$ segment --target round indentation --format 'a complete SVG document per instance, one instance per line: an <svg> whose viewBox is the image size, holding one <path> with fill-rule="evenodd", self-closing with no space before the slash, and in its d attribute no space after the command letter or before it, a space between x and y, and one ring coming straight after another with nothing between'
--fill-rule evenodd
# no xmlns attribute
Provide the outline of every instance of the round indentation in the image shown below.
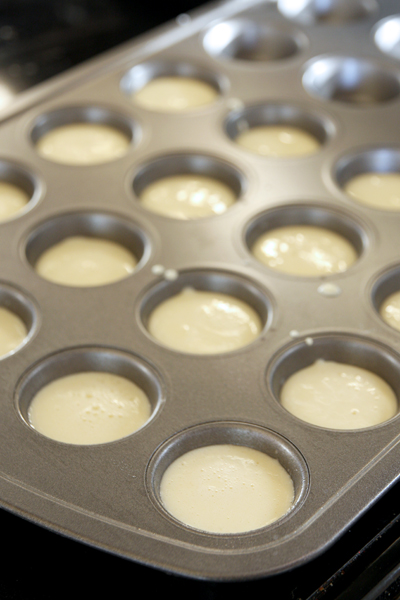
<svg viewBox="0 0 400 600"><path fill-rule="evenodd" d="M182 273L176 278L170 281L163 281L156 285L146 294L141 307L141 320L151 337L170 349L191 354L216 354L230 352L252 343L270 323L272 313L269 300L264 293L252 283L240 277L222 272L194 271Z"/></svg>
<svg viewBox="0 0 400 600"><path fill-rule="evenodd" d="M286 17L305 25L310 25L318 23L330 23L335 24L362 19L374 12L377 8L376 0L278 0L278 10Z"/></svg>
<svg viewBox="0 0 400 600"><path fill-rule="evenodd" d="M39 154L50 161L68 165L84 166L100 164L116 160L126 154L133 140L136 141L138 134L138 128L130 119L100 107L69 107L41 115L36 120L31 133L31 138Z"/></svg>
<svg viewBox="0 0 400 600"><path fill-rule="evenodd" d="M317 152L321 145L325 144L334 132L333 123L326 118L315 114L310 114L295 106L271 104L267 105L251 106L231 113L226 120L225 129L228 136L239 145L249 151L263 156L275 158L286 158L306 156Z"/></svg>
<svg viewBox="0 0 400 600"><path fill-rule="evenodd" d="M141 266L146 259L149 251L149 243L143 232L135 225L109 214L95 213L78 213L61 215L41 224L30 235L26 244L26 254L28 261L41 277L58 284L76 287L88 287L108 284L126 278Z"/></svg>
<svg viewBox="0 0 400 600"><path fill-rule="evenodd" d="M8 163L4 161L0 161L0 222L7 221L12 218L17 217L25 213L35 205L41 194L41 186L39 181L30 173L21 167Z"/></svg>
<svg viewBox="0 0 400 600"><path fill-rule="evenodd" d="M171 113L180 113L204 108L215 102L226 86L226 82L212 73L193 65L185 63L165 63L156 61L137 65L125 74L121 81L121 89L136 105L151 111Z"/></svg>
<svg viewBox="0 0 400 600"><path fill-rule="evenodd" d="M388 211L400 211L400 150L395 148L376 148L361 152L349 154L341 158L335 166L334 175L338 184L345 194L355 201L377 209Z"/></svg>
<svg viewBox="0 0 400 600"><path fill-rule="evenodd" d="M398 266L386 271L377 279L372 288L371 298L374 307L384 321L392 328L400 331L400 266Z"/></svg>
<svg viewBox="0 0 400 600"><path fill-rule="evenodd" d="M375 28L374 39L376 45L382 52L396 59L400 59L400 15L394 15L380 21Z"/></svg>
<svg viewBox="0 0 400 600"><path fill-rule="evenodd" d="M283 349L273 360L267 371L267 380L274 396L287 410L302 420L326 429L354 430L377 425L390 419L397 414L400 385L398 375L400 364L400 357L391 349L371 339L333 333L324 335L319 334L310 338L313 342L298 341Z"/></svg>
<svg viewBox="0 0 400 600"><path fill-rule="evenodd" d="M52 355L35 365L21 378L16 390L16 400L20 414L27 424L43 435L57 441L71 444L90 445L110 442L126 437L144 426L159 408L164 398L159 378L152 368L143 360L124 352L112 349L100 348L75 348Z"/></svg>
<svg viewBox="0 0 400 600"><path fill-rule="evenodd" d="M146 209L173 218L187 220L222 214L241 196L245 188L245 181L243 175L231 165L213 157L201 155L174 155L166 157L161 157L142 167L136 175L133 182L133 191Z"/></svg>
<svg viewBox="0 0 400 600"><path fill-rule="evenodd" d="M261 24L245 19L235 19L217 24L210 28L204 36L203 43L205 49L212 57L223 59L231 59L249 62L266 62L280 60L293 56L305 45L307 40L302 33L285 24L279 23Z"/></svg>
<svg viewBox="0 0 400 600"><path fill-rule="evenodd" d="M300 453L285 439L273 432L254 425L229 422L202 424L182 432L163 444L152 457L147 472L147 485L150 496L167 518L173 518L176 523L209 533L222 534L243 533L253 531L274 523L279 523L302 504L307 494L309 479L307 467Z"/></svg>
<svg viewBox="0 0 400 600"><path fill-rule="evenodd" d="M332 100L355 105L371 105L389 101L397 97L400 91L400 83L397 74L366 59L340 56L318 58L310 62L306 68L302 79L304 88L310 95L322 100Z"/></svg>
<svg viewBox="0 0 400 600"><path fill-rule="evenodd" d="M326 276L344 272L353 265L363 251L366 243L366 236L361 226L350 216L316 205L292 205L267 211L256 217L248 226L245 233L245 242L249 250L257 260L271 269L284 273L297 276L317 277Z"/></svg>
<svg viewBox="0 0 400 600"><path fill-rule="evenodd" d="M13 354L26 344L32 336L37 326L37 316L35 308L31 300L17 290L3 283L0 283L0 359Z"/></svg>

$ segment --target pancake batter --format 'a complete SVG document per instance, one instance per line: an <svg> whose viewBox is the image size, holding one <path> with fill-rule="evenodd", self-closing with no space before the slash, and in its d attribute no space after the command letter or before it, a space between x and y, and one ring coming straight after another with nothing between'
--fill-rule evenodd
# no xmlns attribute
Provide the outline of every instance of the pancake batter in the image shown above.
<svg viewBox="0 0 400 600"><path fill-rule="evenodd" d="M22 211L26 206L30 199L28 195L24 190L17 186L8 182L0 181L0 222L7 220Z"/></svg>
<svg viewBox="0 0 400 600"><path fill-rule="evenodd" d="M112 161L126 154L130 141L123 132L113 127L103 124L86 122L88 123L74 123L61 126L50 130L41 137L36 144L36 149L42 157L54 162L70 165L93 165Z"/></svg>
<svg viewBox="0 0 400 600"><path fill-rule="evenodd" d="M236 137L235 142L252 152L263 156L284 158L299 157L315 153L320 149L320 142L312 135L306 131L296 127L281 125L263 125L252 127L242 132Z"/></svg>
<svg viewBox="0 0 400 600"><path fill-rule="evenodd" d="M353 246L345 238L330 230L320 227L304 225L294 225L273 229L266 232L257 239L252 248L252 254L261 262L269 267L278 271L293 275L315 277L323 276L346 271L357 259L357 254Z"/></svg>
<svg viewBox="0 0 400 600"><path fill-rule="evenodd" d="M192 174L185 174L162 178L155 181L145 188L140 197L142 204L149 210L172 218L183 219L196 219L224 213L236 200L236 196L230 187L218 180L207 176Z"/></svg>
<svg viewBox="0 0 400 600"><path fill-rule="evenodd" d="M154 111L177 113L200 108L212 103L218 98L218 92L214 87L204 81L195 78L174 76L164 76L153 79L133 95L133 99L135 103L149 110Z"/></svg>
<svg viewBox="0 0 400 600"><path fill-rule="evenodd" d="M182 523L203 531L214 533L237 533L249 531L263 527L283 516L292 507L294 496L294 486L291 478L278 461L259 451L247 447L231 445L213 445L192 450L174 461L166 470L162 478L160 488L161 499L167 511Z"/></svg>
<svg viewBox="0 0 400 600"><path fill-rule="evenodd" d="M391 418L397 413L398 405L397 399L392 389L385 381L375 374L363 368L331 361L318 360L314 364L295 373L285 382L281 392L281 403L288 411L304 421L326 428L347 430L368 427L381 423Z"/></svg>
<svg viewBox="0 0 400 600"><path fill-rule="evenodd" d="M400 211L400 173L373 173L372 172L358 175L349 181L343 189L353 199L369 206L383 210L392 211Z"/></svg>
<svg viewBox="0 0 400 600"><path fill-rule="evenodd" d="M89 237L73 236L65 239L46 250L39 258L35 266L37 273L44 278L59 284L77 287L88 287L108 284L129 276L134 270L137 262L132 253L123 246L110 240Z"/></svg>
<svg viewBox="0 0 400 600"><path fill-rule="evenodd" d="M110 442L127 436L143 426L149 418L151 413L150 403L145 393L141 389L128 379L107 372L83 372L56 379L41 389L33 399L29 408L28 419L33 428L49 438L66 443L88 445Z"/></svg>
<svg viewBox="0 0 400 600"><path fill-rule="evenodd" d="M238 299L222 293L196 290L192 288L186 288L178 294L168 299L157 306L150 316L148 327L150 333L163 344L169 347L186 353L199 354L214 354L228 352L247 345L257 338L263 328L259 316L249 305Z"/></svg>
<svg viewBox="0 0 400 600"><path fill-rule="evenodd" d="M17 349L25 340L28 334L27 328L22 320L14 313L4 307L0 307L0 357L2 357Z"/></svg>
<svg viewBox="0 0 400 600"><path fill-rule="evenodd" d="M386 297L380 308L380 314L384 321L390 325L391 327L400 331L400 290Z"/></svg>

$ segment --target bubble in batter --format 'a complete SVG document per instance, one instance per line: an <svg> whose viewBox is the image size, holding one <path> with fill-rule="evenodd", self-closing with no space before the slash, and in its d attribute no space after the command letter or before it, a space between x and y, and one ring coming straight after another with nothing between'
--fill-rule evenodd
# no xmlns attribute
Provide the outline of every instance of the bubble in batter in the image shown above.
<svg viewBox="0 0 400 600"><path fill-rule="evenodd" d="M40 138L36 144L36 148L40 155L51 161L69 165L94 165L112 161L124 155L127 151L130 141L122 131L108 125L95 123L74 123L55 128L49 131Z"/></svg>
<svg viewBox="0 0 400 600"><path fill-rule="evenodd" d="M386 297L380 308L380 314L384 321L390 325L391 327L400 331L400 290Z"/></svg>
<svg viewBox="0 0 400 600"><path fill-rule="evenodd" d="M314 364L295 373L285 382L281 392L281 403L288 411L302 420L325 428L349 430L373 426L389 419L397 413L398 404L397 399L392 389L385 381L375 374L365 369L356 366L328 361L318 360Z"/></svg>
<svg viewBox="0 0 400 600"><path fill-rule="evenodd" d="M0 357L2 357L17 349L25 340L28 334L27 328L22 320L14 313L4 307L0 307Z"/></svg>
<svg viewBox="0 0 400 600"><path fill-rule="evenodd" d="M254 256L262 263L275 270L293 275L315 277L323 276L346 271L357 259L357 254L352 244L340 235L330 230L320 227L304 225L294 225L270 230L259 237L254 244L251 250Z"/></svg>
<svg viewBox="0 0 400 600"><path fill-rule="evenodd" d="M129 276L134 270L137 262L132 253L123 246L113 241L103 239L79 236L72 236L65 239L46 250L39 258L35 266L37 273L44 278L59 284L76 287L88 287L108 284Z"/></svg>
<svg viewBox="0 0 400 600"><path fill-rule="evenodd" d="M207 176L191 174L185 174L162 178L148 185L143 191L140 197L141 202L146 209L173 218L185 220L190 219L197 219L224 213L237 200L233 191L229 186L218 180Z"/></svg>
<svg viewBox="0 0 400 600"><path fill-rule="evenodd" d="M150 417L151 411L150 402L142 389L126 378L104 372L82 372L57 379L42 388L33 399L28 410L28 419L32 427L44 435L58 441L73 444L89 445L110 442L127 436L143 426Z"/></svg>
<svg viewBox="0 0 400 600"><path fill-rule="evenodd" d="M357 201L372 207L388 211L400 211L400 173L376 173L372 172L358 175L350 180L345 186L344 191L352 198Z"/></svg>
<svg viewBox="0 0 400 600"><path fill-rule="evenodd" d="M304 156L317 152L320 148L320 142L311 134L306 131L296 127L281 125L264 125L252 127L245 130L238 135L235 140L238 144L250 151L257 154L270 157L281 157L286 158Z"/></svg>
<svg viewBox="0 0 400 600"><path fill-rule="evenodd" d="M154 111L177 113L203 107L214 102L218 96L217 90L211 85L201 80L188 77L168 76L153 79L133 95L133 101L137 104L149 110Z"/></svg>
<svg viewBox="0 0 400 600"><path fill-rule="evenodd" d="M27 193L19 187L13 184L4 181L0 181L0 222L8 219L14 216L23 210L26 206L30 199Z"/></svg>
<svg viewBox="0 0 400 600"><path fill-rule="evenodd" d="M159 341L169 347L186 353L199 354L214 354L228 352L247 345L257 338L263 326L256 311L244 302L234 297L217 292L201 291L186 287L182 292L168 299L157 306L150 316L147 330Z"/></svg>
<svg viewBox="0 0 400 600"><path fill-rule="evenodd" d="M231 445L214 445L193 450L183 455L172 463L166 470L161 480L160 491L161 500L167 511L182 523L206 532L227 534L245 532L261 528L277 520L289 511L293 504L294 496L294 488L292 479L278 461L259 451L247 447Z"/></svg>

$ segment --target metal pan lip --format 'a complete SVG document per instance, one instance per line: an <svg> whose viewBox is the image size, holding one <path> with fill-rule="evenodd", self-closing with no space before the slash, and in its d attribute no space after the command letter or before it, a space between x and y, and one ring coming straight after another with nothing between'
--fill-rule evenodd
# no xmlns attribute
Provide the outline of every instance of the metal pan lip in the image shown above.
<svg viewBox="0 0 400 600"><path fill-rule="evenodd" d="M139 295L135 311L140 328L147 338L166 352L170 352L174 354L191 358L195 360L210 360L210 357L226 357L247 351L262 341L265 334L271 327L274 317L272 293L258 282L243 274L232 270L216 268L197 267L192 269L186 268L176 272L176 276L172 280L162 279L146 287ZM246 302L256 311L262 321L262 329L257 337L251 343L231 351L214 354L200 354L188 353L172 348L161 343L150 334L147 327L148 320L152 311L165 300L177 294L185 288L189 286L199 290L220 292L229 294Z"/></svg>
<svg viewBox="0 0 400 600"><path fill-rule="evenodd" d="M162 409L166 401L167 396L164 378L156 367L144 357L129 350L103 345L81 345L61 349L53 352L37 360L32 364L20 375L14 390L14 404L17 414L31 434L49 442L67 449L73 447L89 448L117 444L133 436L138 432L150 426ZM93 444L78 444L58 441L39 432L29 423L28 411L29 405L36 393L47 384L63 376L87 371L103 371L124 376L141 387L149 397L152 410L149 419L137 430L125 436L112 441Z"/></svg>
<svg viewBox="0 0 400 600"><path fill-rule="evenodd" d="M385 55L395 59L400 59L400 14L394 14L382 19L376 23L371 32L375 46Z"/></svg>
<svg viewBox="0 0 400 600"><path fill-rule="evenodd" d="M155 450L148 463L146 470L146 490L151 502L155 507L168 521L182 529L196 534L201 538L220 540L223 549L225 539L247 540L247 545L251 548L256 538L262 536L265 532L278 528L300 510L307 498L310 486L310 475L306 460L297 447L288 439L279 433L268 428L263 425L231 420L202 422L178 432L162 442ZM280 518L264 527L249 531L238 533L214 533L206 532L185 524L174 517L165 509L161 500L159 488L161 478L165 470L176 458L192 449L222 443L246 446L264 451L268 448L275 458L280 458L281 465L287 470L293 481L295 489L295 495L292 507Z"/></svg>
<svg viewBox="0 0 400 600"><path fill-rule="evenodd" d="M365 432L379 431L400 418L400 383L398 375L400 371L400 354L386 343L377 338L364 336L356 332L333 330L310 332L282 346L269 361L265 371L265 380L268 392L286 415L293 419L307 429L311 429L352 436L361 435ZM367 369L381 377L393 390L397 398L398 410L394 416L383 422L372 426L355 429L344 429L330 428L312 424L293 415L282 406L280 400L280 392L285 381L292 375L301 369L310 366L320 358L352 365Z"/></svg>

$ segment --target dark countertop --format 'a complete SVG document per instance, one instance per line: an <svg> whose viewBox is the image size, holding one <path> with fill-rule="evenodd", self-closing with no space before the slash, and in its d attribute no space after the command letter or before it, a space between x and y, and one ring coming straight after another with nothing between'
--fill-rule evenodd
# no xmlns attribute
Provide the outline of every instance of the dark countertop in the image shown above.
<svg viewBox="0 0 400 600"><path fill-rule="evenodd" d="M136 594L138 583L145 583L148 594L150 585L160 590L206 600L231 596L233 592L263 595L269 599L290 600L311 599L343 600L400 598L400 585L396 580L400 573L400 484L396 485L337 542L324 554L308 564L289 573L257 581L229 584L201 582L169 575L87 546L46 530L0 509L0 526L6 557L2 559L2 575L0 579L0 599L53 599L61 594L75 598L102 597L122 598ZM129 0L4 0L0 5L0 107L13 99L1 92L1 84L14 93L18 93L116 45L204 3L197 0L178 0L160 5L153 0L138 5Z"/></svg>

